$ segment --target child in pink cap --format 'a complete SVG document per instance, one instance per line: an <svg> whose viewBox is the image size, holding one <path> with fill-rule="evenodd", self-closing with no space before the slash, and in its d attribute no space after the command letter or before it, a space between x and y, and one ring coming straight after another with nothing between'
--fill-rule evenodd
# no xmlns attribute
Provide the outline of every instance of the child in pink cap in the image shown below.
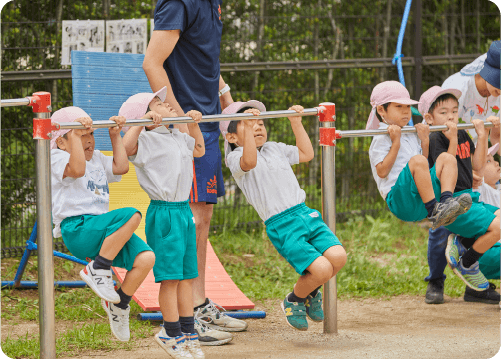
<svg viewBox="0 0 501 359"><path fill-rule="evenodd" d="M459 215L466 212L471 204L471 197L466 194L455 200L452 195L457 176L457 166L454 156L444 153L437 159L437 163L430 171L427 162L429 127L424 124L416 124L417 133L401 134L401 128L407 125L411 118L411 105L419 103L410 99L410 95L403 85L395 81L387 81L377 85L373 90L371 97L371 104L373 109L369 118L367 128L376 128L388 130L388 134L375 136L369 150L369 154L373 175L381 195L385 200L391 212L401 220L414 222L419 221L427 217L432 223L433 228L452 223Z"/></svg>
<svg viewBox="0 0 501 359"><path fill-rule="evenodd" d="M288 325L299 330L308 330L307 317L316 322L323 321L322 295L320 288L343 268L347 259L346 253L340 241L323 221L319 212L305 205L305 191L301 189L291 166L303 162L307 162L313 159L314 153L310 139L301 122L302 117L291 115L289 120L296 139L295 146L268 141L266 128L262 120L231 121L227 127L225 137L229 145L226 154L227 164L237 184L244 194L247 200L254 208L265 223L267 235L276 249L300 276L290 293L280 303ZM259 110L265 110L264 105L256 101L250 101L231 104L223 113L247 112L259 114ZM301 113L303 108L297 105L288 109Z"/></svg>
<svg viewBox="0 0 501 359"><path fill-rule="evenodd" d="M196 122L187 124L189 134L181 132L178 128L171 129L161 124L162 118L177 117L176 113L165 100L168 88L164 87L156 93L140 93L130 97L120 108L119 114L129 119L152 119L153 125L144 127L138 126L129 128L124 137L124 143L129 161L134 164L138 181L142 189L147 193L151 200L147 211L145 232L147 242L155 253L156 261L153 270L155 282L160 283L159 303L164 322L161 331L155 335L155 341L173 358L204 358L194 325L192 283L194 278L198 277L195 221L188 202L193 178L193 158L205 155L204 139L198 123L201 119L201 112L193 110L186 113Z"/></svg>
<svg viewBox="0 0 501 359"><path fill-rule="evenodd" d="M420 100L419 109L428 125L447 125L448 131L430 133L430 149L428 159L430 168L438 162L438 158L445 153L455 157L457 164L457 179L454 190L454 199L468 194L472 199L472 205L468 212L459 216L456 221L446 226L447 230L455 234L449 235L446 258L454 272L474 291L483 291L489 288L489 284L479 269L478 259L499 240L500 233L499 210L498 206L494 207L479 201L479 194L472 192L473 182L472 170L482 171L486 161L488 142L488 131L484 127L484 122L479 119L472 120L478 139L477 147L476 149L471 138L465 130L457 130L458 117L458 100L461 96L461 91L454 89L443 89L436 85L423 93ZM469 243L473 244L470 249L466 250L462 243ZM488 118L495 122L499 125L499 119L495 117ZM443 280L443 274L433 282ZM431 279L429 286L434 286Z"/></svg>
<svg viewBox="0 0 501 359"><path fill-rule="evenodd" d="M54 112L51 118L53 122L79 122L87 128L80 130L64 130L55 132L51 142L51 157L52 215L55 226L54 237L62 237L67 248L75 257L85 260L89 258L93 260L79 273L81 277L102 300L102 305L108 315L113 334L121 341L128 341L130 337L129 326L129 303L135 291L143 281L153 266L154 255L150 247L133 233L141 221L141 213L136 208L125 208L109 211L109 183L121 181L121 175L128 172L128 163L124 146L119 132L125 122L125 117L114 116L109 119L118 124L109 131L114 157L109 157L94 149L95 144L91 119L87 113L78 107L67 107ZM112 279L111 265L127 269L128 272L120 289L115 292Z"/></svg>

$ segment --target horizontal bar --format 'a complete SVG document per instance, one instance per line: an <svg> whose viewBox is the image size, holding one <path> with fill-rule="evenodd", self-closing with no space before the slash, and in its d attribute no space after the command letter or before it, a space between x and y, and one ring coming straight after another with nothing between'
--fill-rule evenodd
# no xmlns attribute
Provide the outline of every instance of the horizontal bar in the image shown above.
<svg viewBox="0 0 501 359"><path fill-rule="evenodd" d="M222 63L220 66L221 72L261 71L295 70L347 69L366 68L378 68L393 67L392 58L370 58L368 59L347 59L304 61L249 62L229 63ZM41 80L72 79L71 69L50 69L47 70L11 71L1 72L1 81L32 81ZM482 54L465 54L461 55L449 55L427 56L422 57L422 65L426 66L435 65L460 64L470 63ZM414 57L404 57L402 60L402 66L414 66L415 62Z"/></svg>
<svg viewBox="0 0 501 359"><path fill-rule="evenodd" d="M55 287L81 288L85 287L87 286L86 282L82 281L57 281L53 283ZM19 287L16 288L38 288L38 282L36 281L21 281ZM2 281L1 283L1 287L2 289L7 288L15 288L15 282L13 281Z"/></svg>
<svg viewBox="0 0 501 359"><path fill-rule="evenodd" d="M30 98L26 97L25 98L13 99L1 99L1 107L7 107L22 106L26 106L30 104Z"/></svg>
<svg viewBox="0 0 501 359"><path fill-rule="evenodd" d="M262 119L287 117L292 115L297 116L313 116L318 114L318 111L315 107L310 109L304 109L304 113L298 113L292 110L272 111L263 112L257 116L250 114L241 113L233 114L210 115L202 116L201 123L206 122L214 122L235 120ZM186 116L182 117L164 118L162 122L163 125L186 123L194 123L195 121L191 117ZM135 119L126 121L126 126L149 126L153 124L153 121L149 119ZM94 121L92 127L95 128L104 128L115 127L116 123L114 121L106 120L101 121ZM61 129L84 129L85 127L79 123L71 122L67 122L65 123L59 123Z"/></svg>
<svg viewBox="0 0 501 359"><path fill-rule="evenodd" d="M257 319L261 319L266 317L266 312L262 311L238 311L234 312L230 311L227 311L223 313L230 317L238 319L251 319L249 318ZM138 320L162 321L163 318L161 313L140 313L136 316Z"/></svg>
<svg viewBox="0 0 501 359"><path fill-rule="evenodd" d="M346 131L336 131L342 138L365 137L370 137L372 136L388 134L387 130L350 130ZM401 131L401 133L413 133L417 132L415 126L404 126ZM447 130L447 126L443 125L439 126L430 126L430 132L435 132ZM460 129L464 130L469 129L474 129L474 124L457 124L458 131ZM494 125L490 122L485 122L484 125L487 129Z"/></svg>

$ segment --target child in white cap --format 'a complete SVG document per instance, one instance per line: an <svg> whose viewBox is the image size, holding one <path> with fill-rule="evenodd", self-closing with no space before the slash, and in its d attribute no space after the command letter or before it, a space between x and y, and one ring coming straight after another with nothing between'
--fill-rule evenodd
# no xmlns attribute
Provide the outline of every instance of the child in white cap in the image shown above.
<svg viewBox="0 0 501 359"><path fill-rule="evenodd" d="M187 125L189 134L180 132L177 128L170 129L161 123L162 118L177 117L176 113L165 101L168 88L164 87L156 93L140 93L130 97L120 108L119 114L129 119L152 119L154 125L142 127L138 125L125 130L124 143L129 160L134 164L139 184L151 199L146 216L146 240L155 253L156 261L153 270L155 282L160 283L159 302L164 322L161 331L155 335L155 340L172 358L204 358L194 325L192 285L192 280L198 276L197 262L195 221L188 202L193 178L193 159L204 155L205 151L203 135L197 123L201 120L201 113L195 110L189 111L186 115L191 117L196 121Z"/></svg>
<svg viewBox="0 0 501 359"><path fill-rule="evenodd" d="M67 248L76 257L83 260L89 258L93 260L79 273L81 277L102 300L102 305L108 315L113 334L121 341L128 341L130 337L129 326L129 303L132 296L153 266L155 258L151 248L133 232L141 222L141 214L136 208L125 208L109 211L109 183L121 181L121 175L128 172L128 162L120 134L120 130L125 122L125 118L117 116L109 118L118 124L110 129L109 133L113 149L113 157L109 157L94 149L95 145L91 119L87 113L78 107L67 107L54 112L51 118L53 122L80 122L87 129L79 130L61 130L54 133L51 142L51 157L52 215L55 226L54 237L62 237ZM112 279L111 265L129 270L119 290L115 292Z"/></svg>
<svg viewBox="0 0 501 359"><path fill-rule="evenodd" d="M473 178L472 170L479 171L485 167L488 144L488 132L484 127L484 122L479 119L473 119L478 142L476 149L471 138L465 130L457 130L459 98L461 97L461 91L454 89L443 89L438 86L434 86L422 94L420 101L419 110L429 125L447 125L449 129L443 132L435 132L430 135L430 149L428 158L430 167L434 165L442 154L447 153L454 156L457 162L457 180L454 190L454 198L467 194L471 196L473 202L469 211L459 216L456 221L445 227L452 233L449 237L446 252L446 258L454 272L474 291L482 291L489 288L489 283L479 269L478 259L499 240L500 233L499 208L484 203L479 201L479 194L472 192ZM473 245L467 251L463 244L467 238L472 239ZM492 121L499 126L499 121L498 117L490 116L487 121Z"/></svg>
<svg viewBox="0 0 501 359"><path fill-rule="evenodd" d="M226 140L230 143L226 155L227 164L237 184L266 225L266 231L272 243L277 250L300 275L291 293L286 296L281 304L287 323L294 328L300 330L308 330L307 316L314 321L322 321L324 317L320 287L335 275L346 263L346 253L339 240L323 221L319 212L305 206L305 192L300 187L291 166L303 162L307 162L313 159L314 153L311 142L301 122L302 117L292 115L289 120L296 139L296 146L267 141L267 132L262 120L231 121L227 127ZM232 103L222 113L250 112L258 115L260 110L265 110L264 104L256 101ZM303 108L296 105L289 109L302 112Z"/></svg>
<svg viewBox="0 0 501 359"><path fill-rule="evenodd" d="M373 175L381 195L385 200L391 212L401 220L414 222L427 218L431 221L433 228L452 223L461 214L466 212L471 205L471 197L467 194L455 199L451 196L457 179L457 165L454 155L444 153L438 158L435 166L430 170L427 162L429 127L425 124L416 124L417 133L401 134L401 128L407 125L411 118L411 110L410 106L419 102L410 99L407 89L397 81L387 81L376 85L371 95L371 104L373 109L367 123L367 129L384 129L388 131L388 135L378 135L374 137L369 150L369 154Z"/></svg>

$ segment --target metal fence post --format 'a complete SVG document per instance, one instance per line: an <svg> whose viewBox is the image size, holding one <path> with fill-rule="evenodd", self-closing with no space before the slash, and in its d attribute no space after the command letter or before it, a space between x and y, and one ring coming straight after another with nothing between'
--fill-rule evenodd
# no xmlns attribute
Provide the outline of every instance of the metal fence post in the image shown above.
<svg viewBox="0 0 501 359"><path fill-rule="evenodd" d="M336 138L335 119L335 103L321 103L318 108L319 112L318 116L322 126L319 130L320 132L320 146L322 146L321 172L322 194L322 210L323 220L335 234L336 228L336 218L335 197L336 193L335 178L335 142ZM336 276L324 284L324 333L329 334L337 334L337 291Z"/></svg>
<svg viewBox="0 0 501 359"><path fill-rule="evenodd" d="M30 104L33 108L34 115L33 124L33 137L36 141L36 180L37 196L36 209L37 213L38 249L39 315L40 341L40 359L56 358L55 332L55 311L54 288L53 245L51 210L51 177L50 142L52 126L50 118L51 104L51 95L47 92L38 92L33 94Z"/></svg>

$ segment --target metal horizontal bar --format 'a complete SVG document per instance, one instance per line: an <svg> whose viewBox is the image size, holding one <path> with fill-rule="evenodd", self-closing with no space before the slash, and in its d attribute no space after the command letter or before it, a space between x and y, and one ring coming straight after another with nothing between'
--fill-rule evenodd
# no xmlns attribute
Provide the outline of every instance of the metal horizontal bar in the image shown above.
<svg viewBox="0 0 501 359"><path fill-rule="evenodd" d="M253 62L225 63L221 64L221 72L258 71L299 70L343 69L366 68L376 68L393 67L392 58L384 58L374 59L346 59L307 61L289 61L267 62ZM71 79L72 76L71 69L56 69L52 70L9 71L1 73L1 81L33 81L40 80ZM424 56L422 59L422 65L439 65L469 63L482 54L464 54L462 55ZM414 66L415 62L414 57L403 57L402 62L403 66Z"/></svg>
<svg viewBox="0 0 501 359"><path fill-rule="evenodd" d="M0 99L1 107L8 107L21 106L25 106L29 105L30 101L31 100L27 97L23 98L13 99Z"/></svg>
<svg viewBox="0 0 501 359"><path fill-rule="evenodd" d="M388 134L387 130L381 130L358 130L340 131L336 131L342 138L365 137ZM413 133L418 132L414 126L404 126L401 131L401 133ZM443 125L439 126L430 126L430 132L435 132L447 130L447 126ZM474 129L474 124L458 124L457 126L458 130L463 129L461 130L470 129ZM485 122L484 127L489 128L493 126L492 122Z"/></svg>
<svg viewBox="0 0 501 359"><path fill-rule="evenodd" d="M237 120L260 119L277 118L291 116L291 115L298 116L311 116L319 114L317 108L312 108L310 109L304 109L304 113L298 113L292 110L272 111L263 112L257 116L250 114L241 113L225 115L210 115L202 116L202 120L199 122L213 122ZM162 124L165 125L187 123L194 123L195 121L191 117L185 116L183 117L163 118ZM153 124L153 121L149 119L135 119L126 121L126 126L148 126ZM115 127L116 125L115 121L106 120L102 121L94 121L92 127L95 128L104 128ZM60 129L84 129L85 127L79 123L71 122L67 122L65 123L60 123Z"/></svg>

